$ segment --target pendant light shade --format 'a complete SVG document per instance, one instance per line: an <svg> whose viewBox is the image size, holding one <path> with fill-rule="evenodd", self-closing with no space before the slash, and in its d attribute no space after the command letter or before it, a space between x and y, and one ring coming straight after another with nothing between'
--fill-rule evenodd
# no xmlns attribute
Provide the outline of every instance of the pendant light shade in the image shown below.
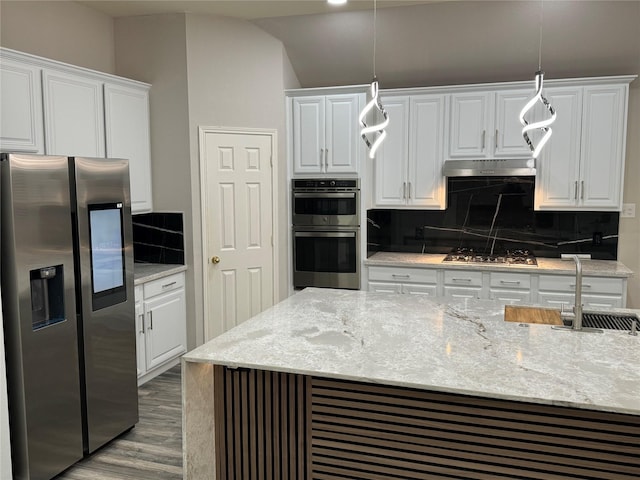
<svg viewBox="0 0 640 480"><path fill-rule="evenodd" d="M543 20L543 12L544 0L541 0L541 6L539 28L539 47L538 70L535 74L535 94L527 103L521 111L519 115L519 120L523 127L522 132L523 137L532 152L533 159L536 159L544 146L548 141L553 133L550 127L556 120L556 113L554 109L543 95L543 86L544 72L541 68L541 63ZM539 101L550 115L548 118L536 122L530 123L525 117L534 107ZM536 146L528 133L537 130L542 132L542 136Z"/></svg>
<svg viewBox="0 0 640 480"><path fill-rule="evenodd" d="M550 127L556 119L556 113L554 109L549 103L542 93L544 72L540 70L536 72L535 78L536 92L520 112L519 119L523 127L522 134L527 144L533 153L533 158L537 158L540 152L551 136L553 131ZM537 102L541 102L545 109L550 114L549 118L536 122L530 123L525 119L525 115L532 109ZM534 145L529 135L529 131L540 130L543 134L537 145Z"/></svg>
<svg viewBox="0 0 640 480"><path fill-rule="evenodd" d="M364 107L359 116L359 121L361 127L360 135L369 149L369 158L373 159L377 150L388 134L384 130L389 123L389 117L382 104L379 97L379 90L378 81L375 74L376 46L376 17L377 11L376 4L376 0L374 0L374 14L373 37L373 77L370 88L371 99ZM366 117L375 107L382 118L379 123L369 126L366 122Z"/></svg>

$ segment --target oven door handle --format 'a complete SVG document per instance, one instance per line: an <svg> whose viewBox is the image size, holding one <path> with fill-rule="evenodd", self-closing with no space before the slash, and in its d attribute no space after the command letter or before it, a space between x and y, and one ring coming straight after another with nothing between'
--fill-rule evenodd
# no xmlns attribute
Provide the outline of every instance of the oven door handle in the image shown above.
<svg viewBox="0 0 640 480"><path fill-rule="evenodd" d="M306 193L302 193L294 192L294 198L356 198L356 192L348 193Z"/></svg>
<svg viewBox="0 0 640 480"><path fill-rule="evenodd" d="M354 230L354 232L312 232L306 231L304 232L294 232L294 237L303 237L307 238L314 237L319 237L328 238L326 237L335 238L335 237L342 238L355 238L357 234Z"/></svg>

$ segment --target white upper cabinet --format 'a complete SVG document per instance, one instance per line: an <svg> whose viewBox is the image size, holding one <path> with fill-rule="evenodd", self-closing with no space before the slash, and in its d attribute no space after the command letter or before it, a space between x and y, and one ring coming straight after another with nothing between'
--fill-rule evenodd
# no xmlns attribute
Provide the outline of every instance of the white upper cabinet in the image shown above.
<svg viewBox="0 0 640 480"><path fill-rule="evenodd" d="M152 208L149 103L149 85L115 76L80 68L8 49L0 48L0 148L4 151L56 155L124 158L129 160L130 168L131 200L132 213L150 212Z"/></svg>
<svg viewBox="0 0 640 480"><path fill-rule="evenodd" d="M627 95L629 86L625 83L616 85L589 85L582 87L554 87L546 90L546 96L557 111L557 120L552 126L553 134L538 160L536 184L535 208L542 210L620 210L622 205L622 182L624 173Z"/></svg>
<svg viewBox="0 0 640 480"><path fill-rule="evenodd" d="M454 159L483 158L508 158L531 157L531 152L521 134L522 127L519 121L519 113L529 99L535 92L531 90L522 89L491 92L486 91L453 93L450 102L448 158Z"/></svg>
<svg viewBox="0 0 640 480"><path fill-rule="evenodd" d="M443 157L445 95L430 94L407 96L388 96L381 100L391 120L386 130L388 135L376 154L375 163L375 207L413 207L425 209L444 209L446 200L444 178L441 173Z"/></svg>
<svg viewBox="0 0 640 480"><path fill-rule="evenodd" d="M625 154L624 142L626 131L626 86L616 86L590 86L584 88L581 152L582 163L580 177L581 189L579 205L586 209L597 208L622 210L622 188Z"/></svg>
<svg viewBox="0 0 640 480"><path fill-rule="evenodd" d="M70 74L44 69L43 74L44 108L45 128L45 142L47 154L56 155L82 156L93 157L105 157L103 89L103 82Z"/></svg>
<svg viewBox="0 0 640 480"><path fill-rule="evenodd" d="M38 154L44 154L44 135L41 84L41 68L0 57L0 98L1 102L0 115L0 150L9 151L17 151Z"/></svg>
<svg viewBox="0 0 640 480"><path fill-rule="evenodd" d="M409 96L400 97L382 97L381 101L391 120L386 128L387 136L378 149L374 160L375 170L374 204L379 207L402 206L407 204L407 174L409 143Z"/></svg>
<svg viewBox="0 0 640 480"><path fill-rule="evenodd" d="M131 208L134 213L148 212L152 211L151 165L150 150L149 111L149 86L126 86L114 84L105 84L104 91L106 147L106 156L110 158L124 158L129 160L131 189Z"/></svg>
<svg viewBox="0 0 640 480"><path fill-rule="evenodd" d="M292 102L292 134L293 174L298 175L315 174L358 173L360 148L358 143L360 141L358 118L365 94L350 93L349 94L319 95L304 97L293 97Z"/></svg>

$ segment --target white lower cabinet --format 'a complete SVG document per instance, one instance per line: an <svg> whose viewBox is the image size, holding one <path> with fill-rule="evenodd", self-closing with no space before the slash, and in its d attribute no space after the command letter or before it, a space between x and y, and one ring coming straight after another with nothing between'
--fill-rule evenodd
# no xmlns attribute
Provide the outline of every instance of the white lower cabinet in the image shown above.
<svg viewBox="0 0 640 480"><path fill-rule="evenodd" d="M413 267L369 266L368 280L368 289L373 292L415 294L453 298L489 299L505 304L539 304L559 308L563 305L573 306L575 298L575 276L539 273L535 272L529 273L515 272ZM582 302L585 309L626 308L627 279L619 277L600 277L584 276L582 284Z"/></svg>
<svg viewBox="0 0 640 480"><path fill-rule="evenodd" d="M137 338L138 384L142 384L176 364L178 358L187 350L186 331L186 306L184 285L185 273L179 273L148 282L136 288L136 314Z"/></svg>

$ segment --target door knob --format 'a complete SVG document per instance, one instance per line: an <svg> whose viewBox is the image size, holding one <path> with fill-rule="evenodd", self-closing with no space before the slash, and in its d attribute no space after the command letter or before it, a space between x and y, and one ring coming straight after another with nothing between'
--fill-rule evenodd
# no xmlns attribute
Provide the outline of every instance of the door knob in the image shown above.
<svg viewBox="0 0 640 480"><path fill-rule="evenodd" d="M220 261L220 257L216 256L214 256L211 258L211 262L214 264L218 264Z"/></svg>

